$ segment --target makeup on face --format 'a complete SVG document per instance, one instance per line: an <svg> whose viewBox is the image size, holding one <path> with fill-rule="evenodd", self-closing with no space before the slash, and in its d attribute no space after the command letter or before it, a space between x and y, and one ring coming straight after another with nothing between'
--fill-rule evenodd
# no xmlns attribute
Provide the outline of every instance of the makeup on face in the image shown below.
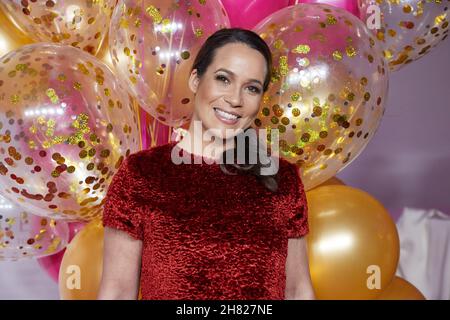
<svg viewBox="0 0 450 320"><path fill-rule="evenodd" d="M214 59L207 69L197 87L195 105L195 110L196 120L202 121L205 129L213 128L218 129L243 129L250 126L257 114L262 97L263 91L263 84L266 74L266 62L264 57L260 52L241 43L232 43L217 49Z"/></svg>

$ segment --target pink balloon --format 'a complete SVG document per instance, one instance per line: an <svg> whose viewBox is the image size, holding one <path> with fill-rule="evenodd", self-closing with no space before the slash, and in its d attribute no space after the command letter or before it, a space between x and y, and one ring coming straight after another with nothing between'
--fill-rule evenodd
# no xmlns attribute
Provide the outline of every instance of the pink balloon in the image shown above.
<svg viewBox="0 0 450 320"><path fill-rule="evenodd" d="M57 253L52 255L36 259L41 268L56 282L58 282L59 273L61 262L63 258L66 248ZM86 223L82 222L74 222L72 223L68 223L69 227L69 243L73 239L76 234L84 227Z"/></svg>
<svg viewBox="0 0 450 320"><path fill-rule="evenodd" d="M141 108L140 109L140 123L141 129L142 149L147 149L154 146L158 146L169 142L170 135L172 131L172 127L168 126L157 120L150 115Z"/></svg>
<svg viewBox="0 0 450 320"><path fill-rule="evenodd" d="M357 2L357 0L289 0L289 5L295 5L301 3L321 3L330 5L344 9L358 17L359 17L359 10Z"/></svg>
<svg viewBox="0 0 450 320"><path fill-rule="evenodd" d="M228 14L230 21L231 27L239 27L247 29L252 29L258 22L275 12L289 5L289 0L255 0L251 1L243 0L222 0L222 3Z"/></svg>

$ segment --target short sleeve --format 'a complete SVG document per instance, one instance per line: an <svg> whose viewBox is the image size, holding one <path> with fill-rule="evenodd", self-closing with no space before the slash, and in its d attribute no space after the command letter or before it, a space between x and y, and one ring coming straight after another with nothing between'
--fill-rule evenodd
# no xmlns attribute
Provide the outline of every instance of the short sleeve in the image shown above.
<svg viewBox="0 0 450 320"><path fill-rule="evenodd" d="M136 239L141 240L143 239L143 234L140 210L136 196L136 187L138 184L136 178L136 173L130 162L131 155L124 160L118 170L113 177L108 189L105 199L102 221L103 225L109 227L124 231L126 232Z"/></svg>
<svg viewBox="0 0 450 320"><path fill-rule="evenodd" d="M306 195L303 184L299 175L299 171L296 165L290 164L292 169L294 173L294 179L295 183L292 188L293 192L293 200L291 208L288 212L287 233L287 238L293 238L305 236L309 233L308 216L308 207Z"/></svg>

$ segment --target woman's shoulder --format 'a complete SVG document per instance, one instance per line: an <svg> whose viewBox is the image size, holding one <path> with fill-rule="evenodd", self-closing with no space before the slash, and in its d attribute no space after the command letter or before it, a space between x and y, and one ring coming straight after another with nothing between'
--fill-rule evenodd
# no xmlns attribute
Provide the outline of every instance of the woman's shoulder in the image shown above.
<svg viewBox="0 0 450 320"><path fill-rule="evenodd" d="M152 147L131 153L126 159L127 165L131 168L136 170L137 172L144 173L151 168L156 168L160 167L170 160L170 156L171 152L174 142L169 142L164 144Z"/></svg>
<svg viewBox="0 0 450 320"><path fill-rule="evenodd" d="M302 182L301 178L300 169L296 164L289 161L284 158L280 157L278 158L279 164L279 171L278 173L279 179L283 181L282 184L287 190L295 190L302 186Z"/></svg>
<svg viewBox="0 0 450 320"><path fill-rule="evenodd" d="M298 168L296 164L290 162L284 158L283 157L275 156L271 158L274 159L278 162L278 170L279 175L287 175L292 176L293 172L295 174L297 174L298 170Z"/></svg>

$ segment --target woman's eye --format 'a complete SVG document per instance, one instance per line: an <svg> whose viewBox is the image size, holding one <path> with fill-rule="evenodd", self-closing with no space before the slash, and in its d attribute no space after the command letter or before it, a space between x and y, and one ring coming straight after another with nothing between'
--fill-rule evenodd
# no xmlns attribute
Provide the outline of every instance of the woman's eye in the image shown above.
<svg viewBox="0 0 450 320"><path fill-rule="evenodd" d="M223 81L223 82L227 82L228 80L225 76L219 75L217 75L216 78L216 80Z"/></svg>
<svg viewBox="0 0 450 320"><path fill-rule="evenodd" d="M252 93L256 93L259 94L261 91L259 88L254 86L250 86L249 88Z"/></svg>

